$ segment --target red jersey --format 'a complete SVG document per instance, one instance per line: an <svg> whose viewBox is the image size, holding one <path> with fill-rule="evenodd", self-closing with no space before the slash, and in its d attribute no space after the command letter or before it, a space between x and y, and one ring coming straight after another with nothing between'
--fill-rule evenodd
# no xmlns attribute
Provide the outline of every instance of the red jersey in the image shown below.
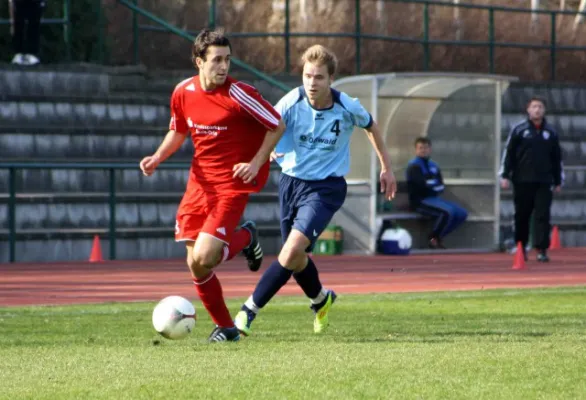
<svg viewBox="0 0 586 400"><path fill-rule="evenodd" d="M252 193L260 191L264 186L269 176L269 160L262 166L256 178L250 184L245 184L241 178L233 178L233 166L239 163L251 161L258 151L265 137L267 131L276 129L281 118L278 112L251 86L228 77L225 84L210 91L202 90L198 75L178 83L172 95L170 130L190 135L194 146L194 155L191 165L189 186L198 186L206 192Z"/></svg>

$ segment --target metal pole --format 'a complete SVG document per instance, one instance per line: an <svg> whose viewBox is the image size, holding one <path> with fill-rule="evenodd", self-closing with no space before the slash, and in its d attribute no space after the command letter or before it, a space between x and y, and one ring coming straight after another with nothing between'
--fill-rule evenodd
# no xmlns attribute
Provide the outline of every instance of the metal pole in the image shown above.
<svg viewBox="0 0 586 400"><path fill-rule="evenodd" d="M104 64L105 59L104 38L104 23L102 5L102 0L97 0L97 4L98 22L98 60L100 64Z"/></svg>
<svg viewBox="0 0 586 400"><path fill-rule="evenodd" d="M209 29L215 29L216 23L216 0L209 0L208 24Z"/></svg>
<svg viewBox="0 0 586 400"><path fill-rule="evenodd" d="M72 38L71 17L70 12L71 8L70 3L71 0L65 0L63 5L64 11L65 22L64 26L64 30L66 46L66 56L68 61L72 61L72 49L71 51L72 44Z"/></svg>
<svg viewBox="0 0 586 400"><path fill-rule="evenodd" d="M139 62L139 45L138 40L139 32L138 21L138 17L137 12L133 10L132 22L133 30L133 53L134 63L136 66ZM138 0L133 0L134 5L137 6L138 4Z"/></svg>
<svg viewBox="0 0 586 400"><path fill-rule="evenodd" d="M555 81L556 75L556 40L557 42L556 35L556 19L557 13L553 10L550 15L551 17L551 25L550 50L551 68L550 77L551 81Z"/></svg>
<svg viewBox="0 0 586 400"><path fill-rule="evenodd" d="M502 99L501 101L503 86L499 80L495 84L495 114L494 129L495 141L494 148L495 152L494 159L494 174L495 178L494 195L494 220L493 225L494 233L493 231L494 248L499 249L500 231L500 200L501 196L500 187L500 180L498 174L500 168L501 142L501 123Z"/></svg>
<svg viewBox="0 0 586 400"><path fill-rule="evenodd" d="M355 62L356 70L356 74L360 74L361 66L361 23L360 4L360 0L355 0L355 35L356 57Z"/></svg>
<svg viewBox="0 0 586 400"><path fill-rule="evenodd" d="M488 32L489 38L488 36L489 44L489 71L491 74L494 73L495 68L494 67L494 14L494 10L492 7L489 11L489 23Z"/></svg>
<svg viewBox="0 0 586 400"><path fill-rule="evenodd" d="M370 253L372 255L376 253L376 240L377 236L376 227L376 220L378 211L377 202L379 194L377 189L379 180L378 178L377 157L374 149L371 145L371 152L370 156L371 160L370 171L370 239L369 247ZM377 114L378 104L378 90L377 79L374 75L371 79L371 115L374 121L377 121L378 113ZM383 139L385 133L382 131Z"/></svg>
<svg viewBox="0 0 586 400"><path fill-rule="evenodd" d="M9 261L12 263L16 261L16 192L16 168L9 168L9 188L8 211L9 237Z"/></svg>
<svg viewBox="0 0 586 400"><path fill-rule="evenodd" d="M110 260L116 260L116 177L114 168L109 168L109 210L110 214L109 227L109 242Z"/></svg>
<svg viewBox="0 0 586 400"><path fill-rule="evenodd" d="M290 0L285 0L285 21L284 32L285 38L284 36L285 42L285 71L288 75L290 72Z"/></svg>
<svg viewBox="0 0 586 400"><path fill-rule="evenodd" d="M423 27L423 31L424 39L423 37L424 57L424 65L423 67L425 71L429 70L430 58L429 32L429 4L425 2L424 7L424 11L423 21L424 25Z"/></svg>

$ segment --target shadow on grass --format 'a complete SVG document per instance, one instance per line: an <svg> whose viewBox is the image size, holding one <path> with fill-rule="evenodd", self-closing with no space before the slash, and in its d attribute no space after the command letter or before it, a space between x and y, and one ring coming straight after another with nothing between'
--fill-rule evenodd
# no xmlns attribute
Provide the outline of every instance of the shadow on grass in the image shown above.
<svg viewBox="0 0 586 400"><path fill-rule="evenodd" d="M336 336L334 340L337 342L348 343L435 343L476 342L481 338L484 338L486 342L528 342L533 339L547 337L553 334L549 332L519 332L497 331L480 331L476 332L464 331L449 331L445 332L440 332L430 333L426 335L420 335L405 333L395 333L389 334L385 337L365 337L359 338L347 336L343 337Z"/></svg>
<svg viewBox="0 0 586 400"><path fill-rule="evenodd" d="M431 334L434 336L457 336L455 337L464 336L510 336L533 337L542 337L551 336L552 334L548 332L519 332L501 331L495 330L497 331L480 331L476 332L464 331L451 331L435 333Z"/></svg>

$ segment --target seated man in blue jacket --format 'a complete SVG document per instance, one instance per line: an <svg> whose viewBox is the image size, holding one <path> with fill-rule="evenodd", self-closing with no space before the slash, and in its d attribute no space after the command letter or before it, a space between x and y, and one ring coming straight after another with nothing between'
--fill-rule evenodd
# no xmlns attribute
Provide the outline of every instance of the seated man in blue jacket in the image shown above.
<svg viewBox="0 0 586 400"><path fill-rule="evenodd" d="M414 211L436 219L435 225L429 237L429 246L435 249L444 247L442 239L465 221L467 217L467 211L455 203L444 200L439 197L444 190L443 179L438 165L430 159L431 149L431 141L424 137L418 137L415 142L415 149L416 157L409 162L406 174L410 208Z"/></svg>

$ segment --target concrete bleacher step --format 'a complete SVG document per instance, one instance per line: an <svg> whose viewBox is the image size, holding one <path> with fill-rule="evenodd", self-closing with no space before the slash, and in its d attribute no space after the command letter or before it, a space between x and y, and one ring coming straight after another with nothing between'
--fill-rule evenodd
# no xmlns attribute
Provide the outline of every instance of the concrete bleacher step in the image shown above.
<svg viewBox="0 0 586 400"><path fill-rule="evenodd" d="M584 194L582 194L582 198L574 199L558 199L556 198L551 207L551 218L554 220L563 221L567 224L586 224L586 202ZM512 199L506 198L501 200L500 206L501 216L501 220L512 220L514 217L514 207Z"/></svg>
<svg viewBox="0 0 586 400"><path fill-rule="evenodd" d="M119 66L115 67L78 63L80 64L52 65L40 65L32 69L26 69L8 64L0 65L0 98L11 95L22 96L44 96L65 95L86 97L97 96L105 96L113 93L126 91L133 92L163 94L168 97L176 84L190 75L195 75L195 70L171 74L166 77L162 74L152 74L143 66Z"/></svg>
<svg viewBox="0 0 586 400"><path fill-rule="evenodd" d="M430 136L433 132L445 129L452 131L466 133L465 137L482 139L485 132L494 129L495 121L494 113L482 113L477 110L471 110L467 112L460 109L453 112L436 112L431 119L429 128Z"/></svg>
<svg viewBox="0 0 586 400"><path fill-rule="evenodd" d="M433 145L433 159L444 169L456 163L462 169L476 168L483 165L490 165L494 164L494 154L486 149L486 142L479 140L462 140L461 136L457 136L453 139L443 139L431 137Z"/></svg>
<svg viewBox="0 0 586 400"><path fill-rule="evenodd" d="M16 180L15 184L17 193L53 193L58 194L62 193L99 192L105 193L109 191L110 180L108 171L101 169L77 169L73 168L63 169L31 169L19 170L16 174ZM116 190L118 194L129 193L143 193L184 192L187 183L190 167L181 165L178 169L161 169L149 177L145 177L139 169L137 161L136 168L115 171ZM262 190L268 192L276 192L278 189L279 171L273 167L266 185ZM3 193L7 196L9 188L9 171L5 169L0 169L0 197Z"/></svg>
<svg viewBox="0 0 586 400"><path fill-rule="evenodd" d="M586 138L586 115L572 115L556 113L557 114L546 115L548 122L552 124L562 139L578 140ZM505 141L514 126L523 121L526 117L522 114L509 114L503 113L501 121L501 129L502 137Z"/></svg>
<svg viewBox="0 0 586 400"><path fill-rule="evenodd" d="M26 128L20 127L0 129L0 159L18 158L56 159L66 157L80 159L118 159L122 158L135 159L151 153L158 147L167 131L166 127L145 126L145 127L130 126L115 128L98 125L83 127L32 127ZM435 160L448 167L456 159L461 168L482 165L491 165L494 156L485 150L485 146L481 141L465 140L447 140L439 139L434 141ZM561 142L565 165L580 165L586 157L586 140L567 140L563 136ZM189 159L193 153L191 141L187 140L176 156L182 159ZM503 146L507 139L503 137Z"/></svg>
<svg viewBox="0 0 586 400"><path fill-rule="evenodd" d="M91 64L80 63L60 65L39 65L33 70L7 64L0 65L0 99L8 95L27 96L49 96L57 94L87 97L109 95L118 92L128 92L161 95L169 99L173 89L178 83L187 78L196 75L196 69L166 71L148 70L143 66L104 66ZM231 71L231 77L254 85L265 98L275 104L285 92L253 76L244 70L234 67ZM300 76L283 75L274 77L292 88L301 84Z"/></svg>
<svg viewBox="0 0 586 400"><path fill-rule="evenodd" d="M0 119L4 128L11 127L75 127L92 128L97 126L104 127L116 127L122 129L128 126L161 127L167 127L169 122L169 107L165 105L144 103L114 102L110 103L103 99L80 98L74 103L70 99L62 101L49 98L43 101L9 101L0 100Z"/></svg>
<svg viewBox="0 0 586 400"><path fill-rule="evenodd" d="M586 157L586 137L576 138L568 138L564 136L560 136L560 146L562 150L562 159L565 166L579 166L584 165L584 160ZM507 138L503 136L502 143L502 149L504 150L506 144Z"/></svg>
<svg viewBox="0 0 586 400"><path fill-rule="evenodd" d="M110 219L109 195L105 193L81 193L68 195L42 194L35 194L31 195L21 194L17 195L16 218L15 225L17 231L28 230L54 230L91 229L108 228ZM116 227L121 229L134 230L160 228L174 229L175 223L175 217L183 192L174 193L141 193L120 195L116 197ZM251 195L243 216L245 220L251 219L259 224L278 226L280 221L278 199L277 193L264 192ZM6 202L7 198L4 196L0 198L0 229L8 229L8 212Z"/></svg>
<svg viewBox="0 0 586 400"><path fill-rule="evenodd" d="M20 170L16 174L16 188L18 193L47 193L52 192L56 193L65 192L75 193L84 192L109 192L109 171L98 169L75 169L30 169ZM162 191L171 191L175 192L184 190L188 177L188 169L180 170L169 170L161 169L150 177L144 177L136 164L136 169L116 171L115 175L117 191L144 192L144 193ZM0 193L8 193L8 171L0 168Z"/></svg>
<svg viewBox="0 0 586 400"><path fill-rule="evenodd" d="M105 95L110 91L109 82L109 74L97 71L71 70L66 70L58 71L53 65L51 68L45 67L37 68L31 70L3 65L1 69L0 78L0 97L7 95L48 95L57 94L84 95L88 96L95 95Z"/></svg>
<svg viewBox="0 0 586 400"><path fill-rule="evenodd" d="M147 127L105 128L98 126L86 128L78 128L74 127L66 128L18 128L14 129L6 128L0 129L0 159L5 160L11 159L52 160L66 159L70 161L74 159L81 160L121 160L125 159L137 161L143 157L154 152L159 146L167 132L167 128ZM182 147L173 156L173 160L190 160L193 155L193 147L190 140L186 140Z"/></svg>
<svg viewBox="0 0 586 400"><path fill-rule="evenodd" d="M568 224L563 221L551 220L552 225L557 225L559 228L561 242L563 247L586 247L586 224L583 223L579 224ZM513 221L502 221L501 226L503 230L508 230L508 233L502 237L513 238L512 229Z"/></svg>
<svg viewBox="0 0 586 400"><path fill-rule="evenodd" d="M77 230L67 231L53 231L32 230L17 235L16 248L16 258L18 262L79 261L87 261L91 252L94 235L98 234L101 239L102 254L105 260L110 258L108 234L106 229ZM161 230L148 229L138 230L122 230L117 234L116 247L116 260L152 260L173 258L184 259L185 255L185 243L175 242L173 228ZM272 226L259 225L259 240L265 254L277 254L281 246L281 239L279 235L279 230ZM0 230L0 263L9 262L9 245L7 232Z"/></svg>
<svg viewBox="0 0 586 400"><path fill-rule="evenodd" d="M582 114L586 113L586 87L573 84L555 83L547 83L543 84L520 82L516 82L511 84L503 96L502 103L504 113L521 113L525 110L527 102L532 96L538 95L545 98L548 109L561 113L569 113Z"/></svg>

